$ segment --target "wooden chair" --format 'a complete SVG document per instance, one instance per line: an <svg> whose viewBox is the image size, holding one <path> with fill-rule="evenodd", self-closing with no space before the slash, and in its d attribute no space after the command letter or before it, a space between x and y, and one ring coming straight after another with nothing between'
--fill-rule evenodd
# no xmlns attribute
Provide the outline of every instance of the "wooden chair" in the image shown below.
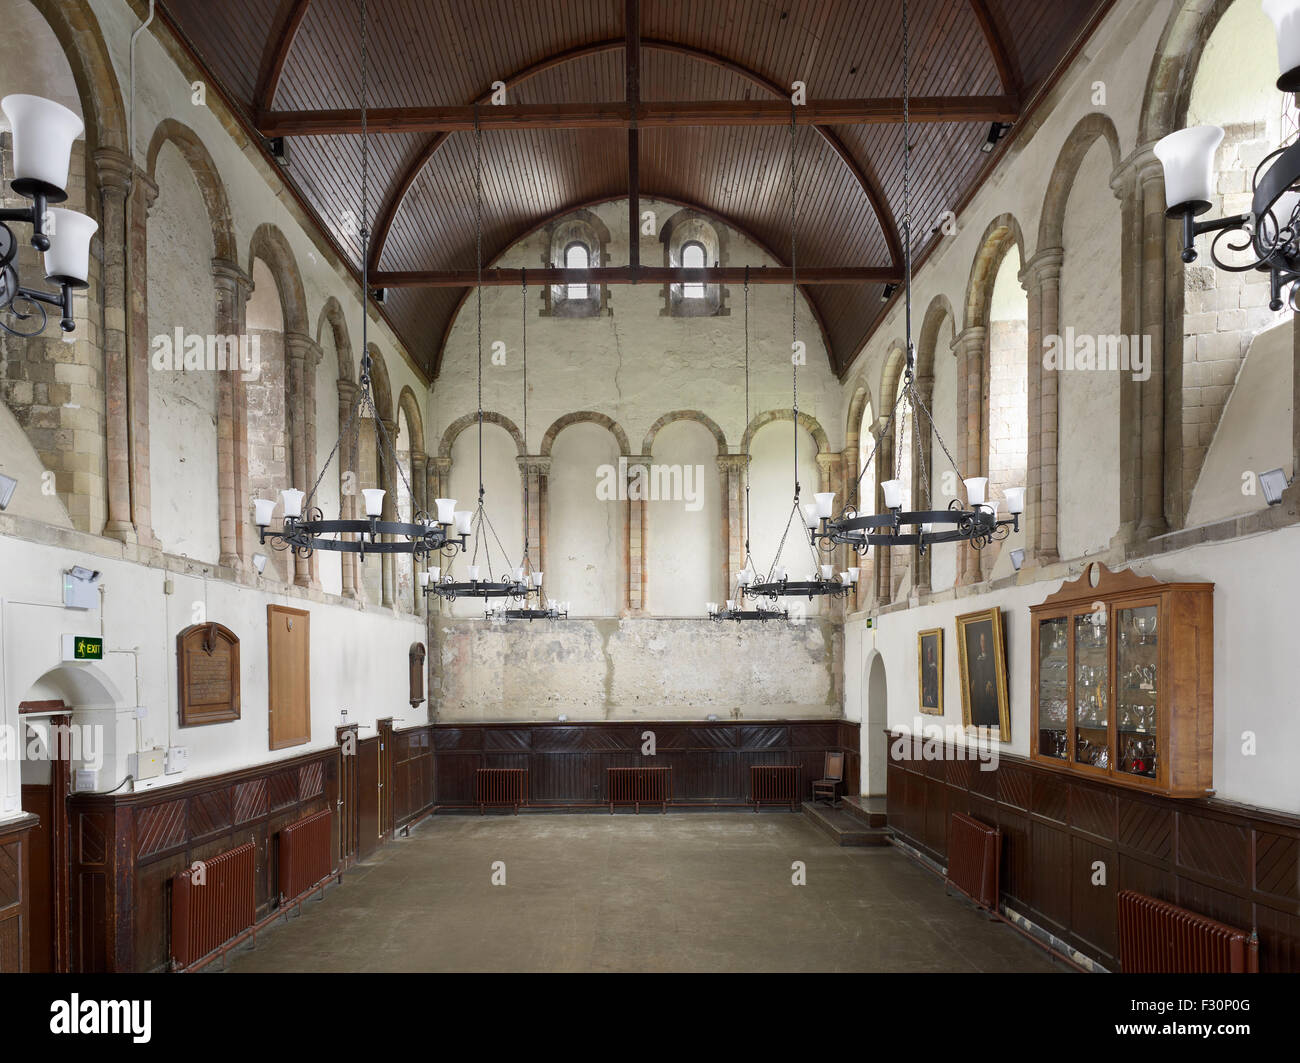
<svg viewBox="0 0 1300 1063"><path fill-rule="evenodd" d="M829 804L835 806L838 801L838 792L843 783L844 752L828 752L825 759L823 778L814 781L813 786L814 803L823 798L827 799Z"/></svg>

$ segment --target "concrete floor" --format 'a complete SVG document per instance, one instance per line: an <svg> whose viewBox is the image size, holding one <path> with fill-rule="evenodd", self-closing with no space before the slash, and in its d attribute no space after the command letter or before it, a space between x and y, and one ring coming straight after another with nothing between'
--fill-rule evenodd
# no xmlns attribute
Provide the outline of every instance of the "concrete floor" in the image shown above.
<svg viewBox="0 0 1300 1063"><path fill-rule="evenodd" d="M229 957L233 972L620 971L690 972L731 971L1047 972L1064 970L1018 932L945 895L942 881L894 848L839 848L797 814L701 813L697 814L440 816L427 819L406 838L399 837L288 921L260 935L256 946ZM791 885L793 861L806 864L806 886ZM495 861L504 861L507 885L490 884Z"/></svg>

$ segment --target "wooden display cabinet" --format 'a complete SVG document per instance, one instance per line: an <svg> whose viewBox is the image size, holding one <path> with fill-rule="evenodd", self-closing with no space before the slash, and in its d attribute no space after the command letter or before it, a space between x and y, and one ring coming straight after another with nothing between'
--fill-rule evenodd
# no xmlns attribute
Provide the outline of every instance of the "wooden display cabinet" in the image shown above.
<svg viewBox="0 0 1300 1063"><path fill-rule="evenodd" d="M1033 716L1031 759L1044 766L1173 797L1203 797L1212 792L1213 742L1213 583L1168 583L1094 563L1031 611Z"/></svg>

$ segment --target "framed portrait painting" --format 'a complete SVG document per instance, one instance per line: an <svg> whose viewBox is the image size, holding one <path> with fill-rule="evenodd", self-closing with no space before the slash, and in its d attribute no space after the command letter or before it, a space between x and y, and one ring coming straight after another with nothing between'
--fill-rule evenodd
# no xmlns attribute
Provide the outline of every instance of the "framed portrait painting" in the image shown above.
<svg viewBox="0 0 1300 1063"><path fill-rule="evenodd" d="M943 693L944 681L943 658L943 628L937 628L918 632L918 692L920 712L924 714L943 715Z"/></svg>
<svg viewBox="0 0 1300 1063"><path fill-rule="evenodd" d="M965 728L989 729L997 728L1001 742L1010 741L1009 701L1006 662L1005 637L1001 609L990 609L956 617L963 719Z"/></svg>

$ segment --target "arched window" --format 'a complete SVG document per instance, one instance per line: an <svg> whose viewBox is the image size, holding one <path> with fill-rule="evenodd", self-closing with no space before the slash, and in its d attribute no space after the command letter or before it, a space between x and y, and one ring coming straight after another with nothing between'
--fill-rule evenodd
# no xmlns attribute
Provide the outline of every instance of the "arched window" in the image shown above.
<svg viewBox="0 0 1300 1063"><path fill-rule="evenodd" d="M706 255L704 245L698 241L691 241L683 245L682 252L682 268L704 268L706 264ZM683 283L683 299L703 299L705 295L705 283Z"/></svg>
<svg viewBox="0 0 1300 1063"><path fill-rule="evenodd" d="M565 268L585 269L590 268L590 252L584 244L574 241L565 248ZM588 298L588 285L584 283L570 283L567 287L567 297L571 300L584 300Z"/></svg>

